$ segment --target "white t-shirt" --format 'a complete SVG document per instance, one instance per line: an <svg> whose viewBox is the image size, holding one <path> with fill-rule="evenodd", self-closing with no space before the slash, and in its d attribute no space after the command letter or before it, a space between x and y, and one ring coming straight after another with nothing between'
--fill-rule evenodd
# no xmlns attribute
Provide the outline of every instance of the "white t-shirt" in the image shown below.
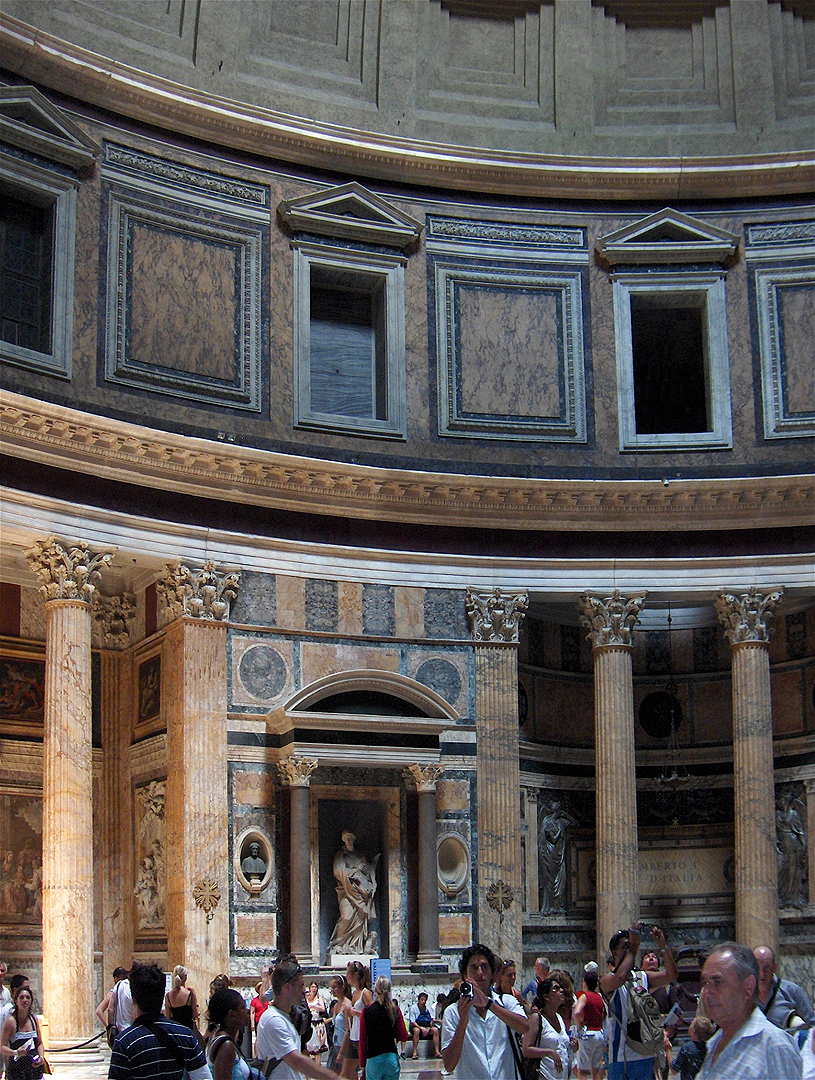
<svg viewBox="0 0 815 1080"><path fill-rule="evenodd" d="M124 979L115 985L113 992L116 1005L114 1023L120 1034L133 1024L133 1007L129 979ZM110 1017L111 1010L109 1007L108 1013Z"/></svg>
<svg viewBox="0 0 815 1080"><path fill-rule="evenodd" d="M255 1055L262 1060L277 1058L281 1063L274 1069L273 1076L274 1080L299 1080L302 1074L292 1068L282 1059L291 1052L301 1050L300 1037L288 1016L272 1004L262 1015L258 1022Z"/></svg>
<svg viewBox="0 0 815 1080"><path fill-rule="evenodd" d="M470 1010L460 1058L456 1068L456 1076L463 1080L515 1080L515 1066L513 1053L509 1040L511 1036L507 1025L491 1011L487 1011L483 1020L473 1005ZM446 1048L453 1039L459 1022L458 1002L445 1009L442 1036L442 1049ZM526 1015L519 1003L514 1002L516 1007L510 1010Z"/></svg>

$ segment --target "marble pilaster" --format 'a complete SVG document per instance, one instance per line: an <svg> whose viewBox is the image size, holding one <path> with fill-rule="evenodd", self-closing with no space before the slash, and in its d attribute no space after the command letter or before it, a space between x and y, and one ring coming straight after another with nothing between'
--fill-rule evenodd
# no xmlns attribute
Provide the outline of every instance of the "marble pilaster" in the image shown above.
<svg viewBox="0 0 815 1080"><path fill-rule="evenodd" d="M413 971L441 970L436 966L442 963L439 948L439 927L436 806L436 785L443 772L442 767L413 764L406 771L410 778L415 784L418 795L419 823L418 838L419 937L419 941L416 962L412 967Z"/></svg>
<svg viewBox="0 0 815 1080"><path fill-rule="evenodd" d="M291 789L290 840L290 887L291 933L290 950L304 967L315 967L316 963L312 955L311 894L310 776L318 766L317 760L291 757L280 762L278 768Z"/></svg>
<svg viewBox="0 0 815 1080"><path fill-rule="evenodd" d="M238 574L220 572L209 562L199 570L182 567L167 570L159 592L172 619L163 641L161 701L167 725L166 846L166 923L169 965L182 963L188 968L190 985L205 986L216 972L227 971L229 962L227 752L226 648L229 605L238 588Z"/></svg>
<svg viewBox="0 0 815 1080"><path fill-rule="evenodd" d="M735 891L737 940L753 945L767 944L777 951L779 926L770 672L769 651L770 623L774 609L781 597L781 592L759 593L754 587L742 594L720 593L716 601L717 612L731 646L732 674L735 829Z"/></svg>
<svg viewBox="0 0 815 1080"><path fill-rule="evenodd" d="M522 890L519 808L520 784L519 759L517 650L520 623L528 606L527 593L506 593L497 588L488 594L467 590L466 609L475 642L475 716L477 748L479 858L478 863L478 937L491 945L498 955L521 956Z"/></svg>
<svg viewBox="0 0 815 1080"><path fill-rule="evenodd" d="M51 1039L57 1043L89 1038L94 1031L93 956L94 945L91 633L91 605L101 569L110 563L114 552L92 552L86 542L66 542L52 536L38 542L26 553L30 568L36 575L46 602L46 642L43 767L43 1007L49 1019Z"/></svg>
<svg viewBox="0 0 815 1080"><path fill-rule="evenodd" d="M629 926L639 915L639 875L636 794L632 650L633 632L645 599L641 594L626 598L616 591L612 596L601 598L585 594L579 600L581 620L593 649L594 666L596 803L596 904L597 956L606 956L609 939L616 929Z"/></svg>

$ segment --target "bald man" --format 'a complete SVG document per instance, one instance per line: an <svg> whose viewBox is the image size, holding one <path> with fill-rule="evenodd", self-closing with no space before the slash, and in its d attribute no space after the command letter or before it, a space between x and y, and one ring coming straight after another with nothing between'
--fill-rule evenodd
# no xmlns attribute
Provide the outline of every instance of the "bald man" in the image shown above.
<svg viewBox="0 0 815 1080"><path fill-rule="evenodd" d="M804 1027L811 1027L815 1022L815 1012L804 990L797 984L789 980L781 979L776 975L777 963L775 954L769 946L760 946L753 950L759 967L758 990L758 1006L769 1020L778 1027L785 1029L789 1028L791 1019L796 1016L801 1018Z"/></svg>

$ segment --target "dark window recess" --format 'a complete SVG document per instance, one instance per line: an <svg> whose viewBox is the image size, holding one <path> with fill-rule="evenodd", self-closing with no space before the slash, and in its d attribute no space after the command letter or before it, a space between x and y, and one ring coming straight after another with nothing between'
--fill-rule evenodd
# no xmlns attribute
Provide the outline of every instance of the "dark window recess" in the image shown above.
<svg viewBox="0 0 815 1080"><path fill-rule="evenodd" d="M637 434L666 434L703 432L710 430L708 381L702 307L653 306L653 298L631 297L632 344L636 430Z"/></svg>
<svg viewBox="0 0 815 1080"><path fill-rule="evenodd" d="M310 405L312 412L367 419L387 420L387 371L383 288L373 290L339 285L326 286L314 281L317 272L313 269L310 296L310 373L311 395Z"/></svg>
<svg viewBox="0 0 815 1080"><path fill-rule="evenodd" d="M4 195L0 212L0 338L14 345L41 352L51 352L51 287L54 207L45 208L29 205Z"/></svg>
<svg viewBox="0 0 815 1080"><path fill-rule="evenodd" d="M380 692L367 690L340 692L322 699L309 705L309 710L325 713L349 713L367 715L407 716L425 716L426 714L414 703Z"/></svg>

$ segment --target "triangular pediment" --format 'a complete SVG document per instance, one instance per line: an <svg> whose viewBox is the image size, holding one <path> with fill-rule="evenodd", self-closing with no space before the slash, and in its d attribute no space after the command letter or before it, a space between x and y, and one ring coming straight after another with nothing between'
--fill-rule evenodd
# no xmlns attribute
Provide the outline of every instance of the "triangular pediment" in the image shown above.
<svg viewBox="0 0 815 1080"><path fill-rule="evenodd" d="M709 263L726 264L733 260L738 248L739 238L733 234L670 208L665 209L599 238L594 247L602 261L611 266L623 264Z"/></svg>
<svg viewBox="0 0 815 1080"><path fill-rule="evenodd" d="M33 86L0 87L0 142L25 150L45 159L63 164L78 172L90 169L101 149L65 112L54 105Z"/></svg>
<svg viewBox="0 0 815 1080"><path fill-rule="evenodd" d="M380 197L356 183L352 182L311 195L281 202L278 208L278 216L295 233L309 233L407 249L417 241L422 231L422 224Z"/></svg>

